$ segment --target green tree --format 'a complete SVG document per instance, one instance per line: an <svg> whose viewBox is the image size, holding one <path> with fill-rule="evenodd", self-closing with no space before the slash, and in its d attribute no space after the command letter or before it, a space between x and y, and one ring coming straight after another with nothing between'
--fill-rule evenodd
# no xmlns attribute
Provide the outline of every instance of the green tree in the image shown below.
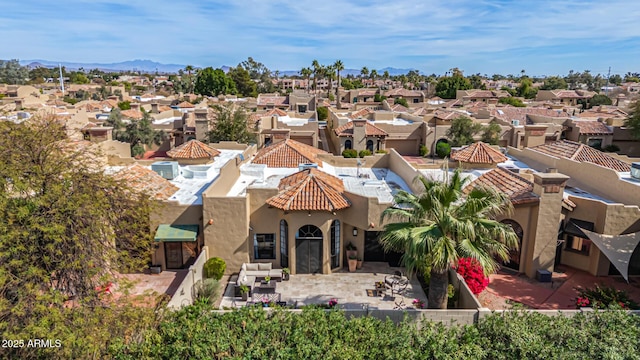
<svg viewBox="0 0 640 360"><path fill-rule="evenodd" d="M531 79L527 77L523 77L520 82L520 85L517 87L516 91L518 96L523 97L527 99L530 99L535 98L536 95L538 90L532 86L533 84L532 80Z"/></svg>
<svg viewBox="0 0 640 360"><path fill-rule="evenodd" d="M625 126L630 129L632 136L636 139L640 140L640 100L636 100L631 106L631 110L628 117L625 122Z"/></svg>
<svg viewBox="0 0 640 360"><path fill-rule="evenodd" d="M457 90L467 90L472 88L471 82L466 78L462 74L460 71L454 71L452 76L440 78L436 86L436 95L444 99L452 99L456 98L456 94Z"/></svg>
<svg viewBox="0 0 640 360"><path fill-rule="evenodd" d="M317 109L318 121L324 121L328 119L328 111L327 107L318 107Z"/></svg>
<svg viewBox="0 0 640 360"><path fill-rule="evenodd" d="M608 95L600 94L596 94L589 100L589 104L592 108L594 106L607 105L612 105L612 99L607 96Z"/></svg>
<svg viewBox="0 0 640 360"><path fill-rule="evenodd" d="M131 105L130 101L126 100L128 101L124 101L118 102L118 104L117 105L120 110L129 110L131 109Z"/></svg>
<svg viewBox="0 0 640 360"><path fill-rule="evenodd" d="M235 94L237 91L235 84L232 79L227 76L222 69L214 69L211 67L207 67L198 72L195 85L195 93L199 95L212 96L216 96L222 94Z"/></svg>
<svg viewBox="0 0 640 360"><path fill-rule="evenodd" d="M483 79L480 75L481 74L475 74L468 77L468 78L471 84L473 90L474 89L481 89L484 87L486 90L486 86L484 86Z"/></svg>
<svg viewBox="0 0 640 360"><path fill-rule="evenodd" d="M553 76L545 78L544 83L539 89L543 90L567 89L567 83L564 78L563 78L559 76Z"/></svg>
<svg viewBox="0 0 640 360"><path fill-rule="evenodd" d="M395 104L399 104L407 108L409 107L409 106L406 99L404 98L395 98L394 101Z"/></svg>
<svg viewBox="0 0 640 360"><path fill-rule="evenodd" d="M394 221L386 224L380 241L385 251L397 251L403 253L402 262L409 272L415 270L424 271L430 268L430 280L428 294L428 308L445 309L447 305L448 270L456 264L459 258L470 257L478 260L488 274L498 269L495 257L507 261L510 249L517 249L518 243L517 237L510 226L496 221L495 217L502 214L508 214L512 207L509 197L490 188L476 187L465 196L462 191L469 181L469 177L463 177L461 170L457 169L441 183L421 176L416 179L424 188L423 192L416 195L401 190L394 197L395 205L386 209L382 215L382 219Z"/></svg>
<svg viewBox="0 0 640 360"><path fill-rule="evenodd" d="M257 87L256 83L252 80L248 71L239 65L238 67L232 68L228 70L227 76L232 79L239 94L246 97L257 97Z"/></svg>
<svg viewBox="0 0 640 360"><path fill-rule="evenodd" d="M0 60L0 83L11 84L25 84L29 77L29 72L27 66L21 66L18 59L14 59L10 60Z"/></svg>
<svg viewBox="0 0 640 360"><path fill-rule="evenodd" d="M313 72L310 68L306 67L305 67L300 70L300 75L304 78L306 79L306 88L308 94L309 92L310 78L313 73Z"/></svg>
<svg viewBox="0 0 640 360"><path fill-rule="evenodd" d="M342 61L337 59L333 65L333 66L337 73L337 81L336 94L337 106L340 110L341 105L340 104L341 98L340 100L339 88L341 84L340 72L344 70L344 65Z"/></svg>
<svg viewBox="0 0 640 360"><path fill-rule="evenodd" d="M117 321L103 307L102 295L95 289L113 280L115 271L142 269L150 259L153 240L149 230L149 217L153 207L149 197L126 183L104 173L99 154L89 148L79 147L67 139L67 129L52 118L35 117L20 124L0 121L0 245L0 332L5 338L18 339L43 338L62 339L64 349L52 356L74 358L61 355L80 344L92 350L105 344L88 344L83 338L106 341L105 329L113 330L119 325L106 323L100 325L100 320ZM32 358L36 349L24 349L17 355L8 358ZM76 299L74 309L67 309L69 297ZM88 324L98 327L89 330ZM122 335L115 330L112 335ZM129 326L138 327L126 321Z"/></svg>
<svg viewBox="0 0 640 360"><path fill-rule="evenodd" d="M115 140L129 143L131 147L132 155L137 157L143 155L145 151L145 146L157 145L161 145L167 137L164 131L153 129L151 116L147 113L143 113L143 118L139 120L131 120L126 124L122 119L119 107L111 110L109 118L105 121L105 125L113 127L113 136Z"/></svg>
<svg viewBox="0 0 640 360"><path fill-rule="evenodd" d="M314 91L314 94L317 93L317 83L321 74L322 69L322 65L318 62L319 61L314 59L312 62L314 83L313 87Z"/></svg>
<svg viewBox="0 0 640 360"><path fill-rule="evenodd" d="M89 78L82 72L78 71L72 73L70 79L71 82L75 84L87 84L90 82Z"/></svg>
<svg viewBox="0 0 640 360"><path fill-rule="evenodd" d="M448 143L444 142L438 142L436 145L436 154L439 158L443 159L448 157L450 155L451 151L451 147Z"/></svg>
<svg viewBox="0 0 640 360"><path fill-rule="evenodd" d="M492 122L488 125L483 127L482 132L483 132L481 141L493 145L498 145L502 131L501 127L497 122Z"/></svg>
<svg viewBox="0 0 640 360"><path fill-rule="evenodd" d="M518 107L526 107L526 103L525 105L519 98L513 97L501 97L498 102L502 104L513 105L511 106Z"/></svg>
<svg viewBox="0 0 640 360"><path fill-rule="evenodd" d="M256 135L248 129L248 116L244 108L232 104L228 105L217 105L213 106L215 115L215 119L211 124L212 130L207 133L209 142L234 141L246 144L255 142Z"/></svg>
<svg viewBox="0 0 640 360"><path fill-rule="evenodd" d="M622 77L618 74L613 74L615 75L610 76L608 82L612 84L617 86L621 85L623 81Z"/></svg>
<svg viewBox="0 0 640 360"><path fill-rule="evenodd" d="M468 145L474 142L474 136L482 130L482 125L478 123L473 122L473 120L467 117L462 116L453 120L451 126L448 130L446 134L451 140L451 144L454 146L461 146Z"/></svg>

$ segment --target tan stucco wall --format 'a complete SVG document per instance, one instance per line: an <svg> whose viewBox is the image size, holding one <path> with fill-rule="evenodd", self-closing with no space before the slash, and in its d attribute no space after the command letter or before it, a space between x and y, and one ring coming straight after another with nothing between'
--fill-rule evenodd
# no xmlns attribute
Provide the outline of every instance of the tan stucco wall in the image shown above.
<svg viewBox="0 0 640 360"><path fill-rule="evenodd" d="M523 237L520 249L520 264L519 271L524 272L526 268L530 268L534 265L532 264L536 233L536 228L539 210L538 203L531 204L527 204L515 205L511 214L504 214L496 218L496 220L501 221L508 219L516 222L523 228Z"/></svg>
<svg viewBox="0 0 640 360"><path fill-rule="evenodd" d="M181 205L176 202L161 202L150 217L150 221L151 231L155 232L160 224L189 225L199 225L198 241L197 242L201 248L203 243L202 220L202 205ZM154 265L161 265L164 271L166 267L163 242L158 242L159 246L155 251L152 257L152 261Z"/></svg>
<svg viewBox="0 0 640 360"><path fill-rule="evenodd" d="M543 171L547 168L557 168L559 172L567 175L571 177L569 185L576 186L584 190L611 200L622 203L632 205L640 205L640 187L636 184L621 180L616 171L591 163L579 162L562 158L557 158L540 153L530 149L519 150L511 147L509 147L508 153L513 156L539 171Z"/></svg>

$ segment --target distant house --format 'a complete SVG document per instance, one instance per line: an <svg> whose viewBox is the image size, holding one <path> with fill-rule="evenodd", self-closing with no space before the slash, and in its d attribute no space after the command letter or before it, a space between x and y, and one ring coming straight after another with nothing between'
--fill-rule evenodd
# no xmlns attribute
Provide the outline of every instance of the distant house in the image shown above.
<svg viewBox="0 0 640 360"><path fill-rule="evenodd" d="M578 105L578 100L583 100L587 102L597 93L593 92L584 90L539 90L536 96L536 101L549 101L553 103L560 103L569 106L574 106Z"/></svg>

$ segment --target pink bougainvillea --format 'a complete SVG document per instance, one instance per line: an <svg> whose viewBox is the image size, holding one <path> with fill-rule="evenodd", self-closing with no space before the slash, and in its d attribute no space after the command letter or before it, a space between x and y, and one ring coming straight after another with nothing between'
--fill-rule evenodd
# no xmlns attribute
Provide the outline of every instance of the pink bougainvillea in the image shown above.
<svg viewBox="0 0 640 360"><path fill-rule="evenodd" d="M470 258L460 258L458 262L456 269L457 273L461 275L470 289L475 295L479 294L487 287L489 283L489 279L484 273L482 266L477 259Z"/></svg>

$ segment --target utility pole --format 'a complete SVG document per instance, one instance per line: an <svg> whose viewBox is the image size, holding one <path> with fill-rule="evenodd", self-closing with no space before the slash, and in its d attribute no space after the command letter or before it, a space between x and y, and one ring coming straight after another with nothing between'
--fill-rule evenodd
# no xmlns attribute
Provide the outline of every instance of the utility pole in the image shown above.
<svg viewBox="0 0 640 360"><path fill-rule="evenodd" d="M607 95L608 97L609 87L610 81L609 83L611 69L610 65L609 67L607 77L607 84L605 88L605 95Z"/></svg>

